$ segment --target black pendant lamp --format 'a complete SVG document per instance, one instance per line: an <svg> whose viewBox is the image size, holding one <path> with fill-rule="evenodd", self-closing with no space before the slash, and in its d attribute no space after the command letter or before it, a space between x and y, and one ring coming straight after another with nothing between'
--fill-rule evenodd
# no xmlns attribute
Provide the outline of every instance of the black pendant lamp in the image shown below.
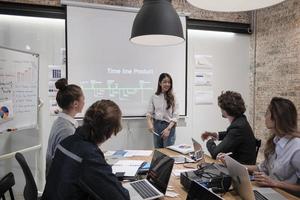
<svg viewBox="0 0 300 200"><path fill-rule="evenodd" d="M133 24L130 41L137 44L153 46L162 46L175 45L181 43L185 40L183 34L182 25L179 17L177 13L173 7L170 0L144 0L143 5L136 16Z"/></svg>

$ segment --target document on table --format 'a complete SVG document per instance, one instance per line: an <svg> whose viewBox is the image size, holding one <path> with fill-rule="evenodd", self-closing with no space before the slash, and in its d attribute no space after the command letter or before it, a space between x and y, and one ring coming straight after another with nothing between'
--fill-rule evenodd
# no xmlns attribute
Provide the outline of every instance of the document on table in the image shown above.
<svg viewBox="0 0 300 200"><path fill-rule="evenodd" d="M140 156L149 156L151 155L153 151L151 150L119 150L115 151L109 151L105 152L105 154L103 155L108 156L125 157Z"/></svg>
<svg viewBox="0 0 300 200"><path fill-rule="evenodd" d="M150 156L152 154L152 150L125 150L128 152L123 156L125 157L140 156Z"/></svg>
<svg viewBox="0 0 300 200"><path fill-rule="evenodd" d="M122 172L126 173L124 175L124 176L129 177L134 177L136 174L138 170L144 161L142 160L119 160L119 161L115 163L112 167L113 173Z"/></svg>

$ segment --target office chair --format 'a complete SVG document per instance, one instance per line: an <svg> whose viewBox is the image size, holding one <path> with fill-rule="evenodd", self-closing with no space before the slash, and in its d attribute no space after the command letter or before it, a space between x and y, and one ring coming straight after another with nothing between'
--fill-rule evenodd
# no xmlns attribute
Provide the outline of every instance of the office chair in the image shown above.
<svg viewBox="0 0 300 200"><path fill-rule="evenodd" d="M2 200L6 200L5 195L5 194L8 190L10 195L11 200L14 200L14 196L13 193L12 188L15 184L15 181L14 176L12 172L9 173L0 180L0 199Z"/></svg>
<svg viewBox="0 0 300 200"><path fill-rule="evenodd" d="M17 160L21 167L25 176L26 183L25 186L23 194L25 200L37 200L41 198L38 198L38 192L36 184L30 169L24 157L21 153L20 154L19 152L15 154L16 161Z"/></svg>
<svg viewBox="0 0 300 200"><path fill-rule="evenodd" d="M256 143L256 161L257 159L257 154L258 156L259 149L261 146L261 140L256 138L255 137Z"/></svg>

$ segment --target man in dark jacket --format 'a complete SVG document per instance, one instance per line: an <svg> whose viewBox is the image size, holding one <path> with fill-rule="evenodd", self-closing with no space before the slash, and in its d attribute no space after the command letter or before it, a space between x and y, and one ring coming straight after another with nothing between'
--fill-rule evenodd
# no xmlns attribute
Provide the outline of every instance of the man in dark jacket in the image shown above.
<svg viewBox="0 0 300 200"><path fill-rule="evenodd" d="M42 199L47 200L65 200L69 199L76 200L126 200L130 199L128 191L123 187L112 172L112 168L106 163L104 156L98 145L110 138L112 134L117 134L121 129L121 112L118 106L113 102L109 100L101 100L93 104L87 111L84 118L83 126L78 128L77 129L74 135L69 136L58 145L51 167L46 179L46 184Z"/></svg>
<svg viewBox="0 0 300 200"><path fill-rule="evenodd" d="M203 140L209 139L206 145L208 150L213 158L215 159L219 153L227 153L232 152L231 157L243 164L255 164L256 160L256 141L251 127L250 126L244 113L246 110L245 106L244 101L239 93L229 91L224 92L218 98L218 104L221 109L222 115L223 117L229 119L230 125L225 132L221 132L217 133L213 132L204 132L201 136ZM215 140L222 140L217 146Z"/></svg>

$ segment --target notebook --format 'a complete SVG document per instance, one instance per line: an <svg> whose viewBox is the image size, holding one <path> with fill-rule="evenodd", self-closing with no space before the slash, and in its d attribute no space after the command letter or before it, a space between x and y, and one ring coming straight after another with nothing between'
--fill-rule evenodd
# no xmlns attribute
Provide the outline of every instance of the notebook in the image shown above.
<svg viewBox="0 0 300 200"><path fill-rule="evenodd" d="M224 159L230 176L232 177L233 187L242 198L242 199L249 200L257 199L272 200L284 200L287 198L284 198L281 194L270 188L261 188L255 187L253 191L247 169L241 164L229 156L225 155Z"/></svg>
<svg viewBox="0 0 300 200"><path fill-rule="evenodd" d="M122 186L124 187L129 191L130 197L133 200L148 200L155 199L161 197L163 197L166 192L171 173L173 168L174 162L174 160L168 156L156 150L155 149L150 166L149 172L148 173L146 179L144 179L128 183L126 183Z"/></svg>

